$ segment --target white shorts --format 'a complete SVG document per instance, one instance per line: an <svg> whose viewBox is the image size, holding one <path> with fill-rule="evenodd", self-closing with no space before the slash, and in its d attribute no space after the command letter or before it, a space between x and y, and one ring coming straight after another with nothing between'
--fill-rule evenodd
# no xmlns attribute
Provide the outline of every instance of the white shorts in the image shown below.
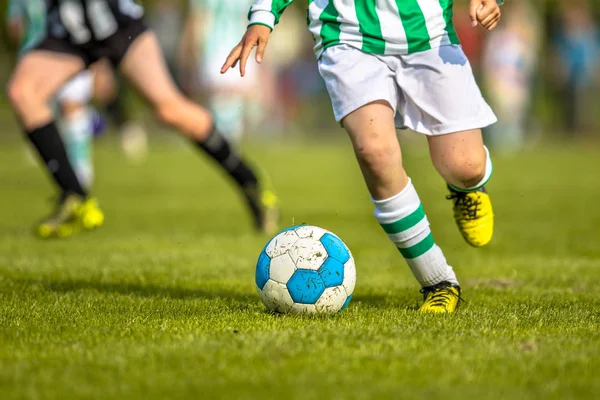
<svg viewBox="0 0 600 400"><path fill-rule="evenodd" d="M336 45L325 50L318 62L320 72L325 82L331 99L336 120L340 121L351 112L373 101L382 100L388 101L396 114L396 123L399 128L408 128L427 135L438 135L486 127L496 122L496 117L484 99L474 78L470 64L461 47L457 45L451 45L408 55L372 55L347 45Z"/></svg>
<svg viewBox="0 0 600 400"><path fill-rule="evenodd" d="M93 86L94 84L93 73L87 70L84 70L66 83L59 91L57 95L57 99L59 103L66 102L87 103L91 100L93 93Z"/></svg>

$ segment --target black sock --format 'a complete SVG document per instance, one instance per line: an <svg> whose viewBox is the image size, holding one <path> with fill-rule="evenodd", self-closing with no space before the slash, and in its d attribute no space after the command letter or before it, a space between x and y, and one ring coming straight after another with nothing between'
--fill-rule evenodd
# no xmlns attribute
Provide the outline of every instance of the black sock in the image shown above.
<svg viewBox="0 0 600 400"><path fill-rule="evenodd" d="M258 180L256 176L252 170L232 148L231 146L217 130L215 127L203 142L197 142L197 145L208 155L216 161L241 187L245 189L257 186Z"/></svg>
<svg viewBox="0 0 600 400"><path fill-rule="evenodd" d="M53 177L55 181L64 193L74 193L86 197L86 193L79 182L68 160L67 154L64 145L54 122L50 122L49 124L35 129L27 133L27 137L37 150L44 163L44 165Z"/></svg>

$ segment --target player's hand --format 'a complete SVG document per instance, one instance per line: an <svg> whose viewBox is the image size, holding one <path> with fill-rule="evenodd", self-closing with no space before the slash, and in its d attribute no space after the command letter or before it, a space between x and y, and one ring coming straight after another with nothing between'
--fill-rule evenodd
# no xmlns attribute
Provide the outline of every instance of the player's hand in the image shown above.
<svg viewBox="0 0 600 400"><path fill-rule="evenodd" d="M486 30L490 31L496 27L500 20L501 16L500 8L498 5L496 0L471 0L470 13L470 17L473 27L480 25Z"/></svg>
<svg viewBox="0 0 600 400"><path fill-rule="evenodd" d="M233 48L221 69L222 74L226 72L229 68L235 68L236 64L239 62L241 77L245 76L247 60L254 47L257 47L256 56L257 63L261 63L264 53L271 31L269 27L257 24L249 26L241 41L237 46Z"/></svg>

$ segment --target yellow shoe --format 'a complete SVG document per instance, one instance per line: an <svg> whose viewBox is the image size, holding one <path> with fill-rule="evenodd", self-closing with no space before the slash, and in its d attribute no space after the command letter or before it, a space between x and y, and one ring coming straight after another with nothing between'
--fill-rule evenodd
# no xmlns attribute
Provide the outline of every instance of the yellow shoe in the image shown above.
<svg viewBox="0 0 600 400"><path fill-rule="evenodd" d="M424 302L419 310L420 312L441 313L447 313L454 312L457 308L460 301L462 300L460 296L461 290L459 286L453 286L447 282L443 282L434 286L424 288L420 291L424 296Z"/></svg>
<svg viewBox="0 0 600 400"><path fill-rule="evenodd" d="M104 214L100 209L95 199L90 199L84 200L81 196L74 194L68 194L61 197L54 212L47 218L42 221L36 228L36 234L40 237L44 239L55 237L62 238L69 237L82 230L92 230L101 226L104 221Z"/></svg>
<svg viewBox="0 0 600 400"><path fill-rule="evenodd" d="M84 230L92 230L96 229L100 227L104 224L104 219L105 219L103 211L99 207L97 200L94 198L89 198L81 204L81 206L76 209L76 215L79 222L81 226Z"/></svg>
<svg viewBox="0 0 600 400"><path fill-rule="evenodd" d="M262 189L260 195L260 200L262 207L262 213L260 225L260 230L268 235L275 235L279 230L279 218L280 220L279 202L278 198L274 192L270 189Z"/></svg>
<svg viewBox="0 0 600 400"><path fill-rule="evenodd" d="M451 194L446 198L454 201L453 211L455 220L462 235L468 244L475 247L481 247L489 243L492 239L494 227L494 215L490 197L483 187L477 191L468 193L458 192L449 187Z"/></svg>
<svg viewBox="0 0 600 400"><path fill-rule="evenodd" d="M272 187L269 177L262 171L260 171L260 176L258 185L252 185L244 188L243 190L255 223L255 226L257 230L268 235L273 235L279 232L279 221L280 217L279 204L279 200Z"/></svg>

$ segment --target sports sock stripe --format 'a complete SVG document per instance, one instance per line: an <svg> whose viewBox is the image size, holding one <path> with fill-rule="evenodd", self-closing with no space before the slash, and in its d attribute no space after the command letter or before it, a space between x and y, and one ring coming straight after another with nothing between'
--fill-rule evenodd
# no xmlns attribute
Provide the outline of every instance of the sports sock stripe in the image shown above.
<svg viewBox="0 0 600 400"><path fill-rule="evenodd" d="M375 215L378 221L398 250L406 260L415 277L422 286L431 286L444 281L458 284L454 271L448 264L441 249L436 244L424 210L417 193L410 179L407 185L399 194L384 200L373 200L375 207Z"/></svg>

